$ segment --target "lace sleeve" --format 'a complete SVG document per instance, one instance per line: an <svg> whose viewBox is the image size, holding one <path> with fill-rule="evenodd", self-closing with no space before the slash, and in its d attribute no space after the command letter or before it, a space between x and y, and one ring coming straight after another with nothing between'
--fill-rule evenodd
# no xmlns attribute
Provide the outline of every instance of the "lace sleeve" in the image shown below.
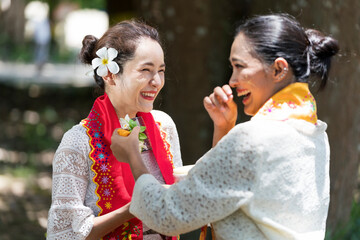
<svg viewBox="0 0 360 240"><path fill-rule="evenodd" d="M55 155L53 163L52 203L49 211L48 224L47 239L85 239L92 229L94 215L92 210L84 205L84 201L88 184L88 180L89 168L87 163L86 152L87 137L80 132L73 129L66 133Z"/></svg>
<svg viewBox="0 0 360 240"><path fill-rule="evenodd" d="M170 150L173 155L173 159L174 167L179 167L183 165L181 156L179 139L178 134L175 123L174 122L170 116L164 112L157 110L153 110L152 113L154 117L155 121L157 121L161 122L161 126L163 129L167 134L167 140L170 144Z"/></svg>
<svg viewBox="0 0 360 240"><path fill-rule="evenodd" d="M247 134L240 129L235 127L212 149L203 156L189 173L186 179L167 188L159 184L151 175L147 174L140 177L136 183L130 208L130 212L140 219L149 227L159 232L169 235L174 235L194 230L210 222L214 222L220 220L233 213L253 197L253 185L256 179L256 160L259 156L255 146L246 141Z"/></svg>

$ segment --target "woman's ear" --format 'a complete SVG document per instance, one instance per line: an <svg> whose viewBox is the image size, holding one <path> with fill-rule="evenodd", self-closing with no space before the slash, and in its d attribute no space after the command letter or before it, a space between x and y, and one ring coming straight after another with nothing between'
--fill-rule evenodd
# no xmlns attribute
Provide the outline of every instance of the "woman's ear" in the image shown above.
<svg viewBox="0 0 360 240"><path fill-rule="evenodd" d="M287 77L289 70L288 62L285 59L281 57L275 59L273 66L273 75L272 75L274 82L280 82L286 79L287 79Z"/></svg>
<svg viewBox="0 0 360 240"><path fill-rule="evenodd" d="M108 74L106 76L102 77L104 81L106 84L112 86L110 85L115 85L115 79L116 75L112 73L109 71L108 70Z"/></svg>

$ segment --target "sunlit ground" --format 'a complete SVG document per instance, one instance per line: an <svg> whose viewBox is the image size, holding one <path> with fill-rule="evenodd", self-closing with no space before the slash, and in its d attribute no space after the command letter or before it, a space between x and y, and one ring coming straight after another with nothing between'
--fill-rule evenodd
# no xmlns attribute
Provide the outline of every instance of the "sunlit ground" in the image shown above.
<svg viewBox="0 0 360 240"><path fill-rule="evenodd" d="M0 83L0 125L2 129L0 133L0 240L44 239L47 222L47 214L51 201L51 164L54 153L65 131L85 117L90 109L94 100L92 87L75 87L64 85L44 85L39 84L23 85L10 84L11 80Z"/></svg>

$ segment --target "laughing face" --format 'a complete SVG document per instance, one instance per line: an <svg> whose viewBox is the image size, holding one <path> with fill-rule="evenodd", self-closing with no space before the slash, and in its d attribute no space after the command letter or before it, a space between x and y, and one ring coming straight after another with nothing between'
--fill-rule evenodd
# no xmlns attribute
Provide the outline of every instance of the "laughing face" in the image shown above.
<svg viewBox="0 0 360 240"><path fill-rule="evenodd" d="M275 94L277 86L273 79L270 67L268 67L252 54L252 48L245 36L241 32L234 40L231 49L230 60L233 71L229 84L232 88L236 88L237 95L243 98L242 102L244 105L244 110L245 114L252 116L256 114L257 112L271 96Z"/></svg>
<svg viewBox="0 0 360 240"><path fill-rule="evenodd" d="M149 38L141 38L138 43L133 59L125 63L123 73L115 79L114 85L110 87L111 92L114 97L110 98L114 106L119 117L124 117L127 113L131 117L135 117L137 112L150 112L153 108L153 103L162 87L164 86L164 75L165 71L164 54L162 49L159 43Z"/></svg>

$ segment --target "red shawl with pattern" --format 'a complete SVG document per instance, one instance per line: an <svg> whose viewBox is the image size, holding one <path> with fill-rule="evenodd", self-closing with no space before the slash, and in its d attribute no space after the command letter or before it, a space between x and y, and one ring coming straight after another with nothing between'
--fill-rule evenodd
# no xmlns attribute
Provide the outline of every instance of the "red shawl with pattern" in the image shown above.
<svg viewBox="0 0 360 240"><path fill-rule="evenodd" d="M91 169L95 174L93 181L97 186L95 193L98 197L97 205L100 209L99 216L110 212L121 207L130 202L135 182L130 167L127 163L121 163L116 160L110 149L111 139L113 132L116 128L120 128L120 123L114 108L107 95L105 94L97 98L87 118L83 122L83 126L87 129L87 133L90 139L89 142L91 149L89 156L93 162ZM162 132L159 127L159 123L156 124L151 113L138 113L137 116L143 118L146 128L146 133L150 141L151 146L156 159L166 184L174 184L172 155L169 148L170 146L165 139L166 133ZM104 240L143 239L142 224L139 219L134 218L124 224L109 234L103 237Z"/></svg>

